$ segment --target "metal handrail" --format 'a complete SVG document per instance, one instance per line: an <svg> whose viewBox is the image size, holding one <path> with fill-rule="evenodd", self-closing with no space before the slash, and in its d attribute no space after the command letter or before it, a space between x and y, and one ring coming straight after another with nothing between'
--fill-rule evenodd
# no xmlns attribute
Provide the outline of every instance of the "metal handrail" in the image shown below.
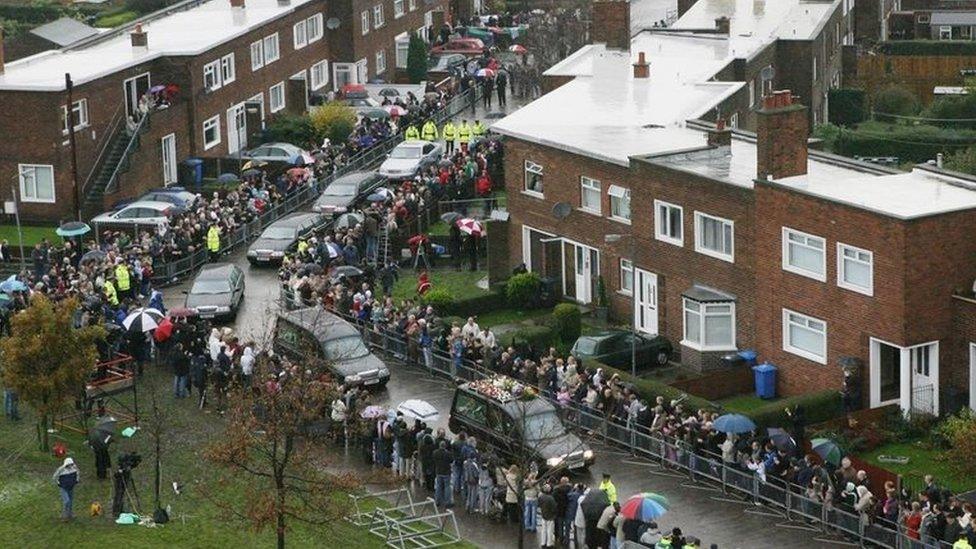
<svg viewBox="0 0 976 549"><path fill-rule="evenodd" d="M118 162L106 183L104 192L107 194L113 191L122 166L127 160L129 156L139 144L140 136L146 127L148 123L151 111L151 109L144 113L133 130L132 134Z"/></svg>
<svg viewBox="0 0 976 549"><path fill-rule="evenodd" d="M125 103L124 101L119 103L109 122L108 127L102 132L102 136L98 146L99 151L85 180L82 185L80 195L85 196L92 179L101 166L104 157L108 151L109 146L113 143L119 129L122 125Z"/></svg>

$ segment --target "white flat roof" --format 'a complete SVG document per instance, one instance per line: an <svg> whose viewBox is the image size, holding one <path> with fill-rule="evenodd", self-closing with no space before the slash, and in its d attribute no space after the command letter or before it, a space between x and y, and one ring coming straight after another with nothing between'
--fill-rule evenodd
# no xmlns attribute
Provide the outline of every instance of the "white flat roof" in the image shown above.
<svg viewBox="0 0 976 549"><path fill-rule="evenodd" d="M699 0L669 28L676 29L715 29L715 19L723 16L730 18L730 36L733 41L743 38L756 38L768 41L774 38L803 40L813 38L839 0Z"/></svg>
<svg viewBox="0 0 976 549"><path fill-rule="evenodd" d="M148 33L148 49L136 50L131 45L129 33L125 32L80 48L71 50L52 50L6 64L5 71L0 77L0 90L24 90L55 91L64 90L64 73L70 73L76 85L84 83L163 56L191 56L200 54L234 38L261 27L270 21L291 12L313 0L292 0L289 6L280 6L277 0L246 0L246 7L235 14L229 0L210 0L190 9L176 12L142 24L143 30ZM279 37L280 48L284 49L284 37Z"/></svg>

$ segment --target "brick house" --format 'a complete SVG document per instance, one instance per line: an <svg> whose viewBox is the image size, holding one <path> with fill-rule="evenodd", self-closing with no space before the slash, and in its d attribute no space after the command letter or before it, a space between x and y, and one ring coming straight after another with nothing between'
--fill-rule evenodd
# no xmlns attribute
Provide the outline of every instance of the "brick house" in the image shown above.
<svg viewBox="0 0 976 549"><path fill-rule="evenodd" d="M0 145L0 172L19 182L17 197L23 219L52 221L74 216L74 190L68 133L66 72L71 75L79 203L87 218L120 199L137 196L147 189L176 183L179 162L187 157L226 157L260 142L261 130L275 114L305 112L311 95L333 90L345 82L358 82L392 73L388 71L347 71L329 48L339 34L354 45L341 55L376 59L376 53L388 48L393 69L394 38L381 34L359 41L348 39L354 32L354 20L336 23L327 12L336 6L315 0L191 0L151 15L127 27L107 32L64 49L48 51L4 65L0 54L0 127L6 137ZM168 108L153 111L135 141L130 135L140 99L151 87L173 84L180 90ZM384 29L392 33L417 32L425 16L419 9L410 13L408 0L404 17L391 17ZM9 185L0 189L4 201L11 199ZM435 3L423 5L427 10L436 9Z"/></svg>

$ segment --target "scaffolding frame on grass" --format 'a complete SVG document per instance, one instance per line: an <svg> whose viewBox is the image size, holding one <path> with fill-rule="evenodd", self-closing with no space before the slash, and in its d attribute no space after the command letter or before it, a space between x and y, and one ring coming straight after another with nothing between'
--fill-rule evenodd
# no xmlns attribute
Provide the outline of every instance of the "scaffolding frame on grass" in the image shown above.
<svg viewBox="0 0 976 549"><path fill-rule="evenodd" d="M452 510L439 510L434 500L428 497L417 503L408 489L401 488L392 490L356 495L350 494L355 511L345 519L384 540L386 546L401 549L427 549L451 545L462 541L456 518ZM388 501L392 499L392 507L371 506L371 510L363 511L364 500L378 498Z"/></svg>
<svg viewBox="0 0 976 549"><path fill-rule="evenodd" d="M93 409L99 400L106 401L105 414L138 425L139 415L137 383L134 370L131 366L134 357L121 353L116 353L116 357L110 360L98 362L94 367L90 378L85 384L83 395L77 401L79 405L75 410L61 414L54 422L54 427L59 430L68 430L84 435L88 435L89 421L93 415ZM131 390L132 395L132 406L128 405L118 397ZM111 408L108 403L115 404Z"/></svg>

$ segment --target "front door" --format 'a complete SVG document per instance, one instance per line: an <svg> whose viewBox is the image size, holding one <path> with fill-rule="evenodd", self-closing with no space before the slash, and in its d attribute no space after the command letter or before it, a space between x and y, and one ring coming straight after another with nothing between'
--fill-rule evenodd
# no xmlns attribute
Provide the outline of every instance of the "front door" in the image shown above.
<svg viewBox="0 0 976 549"><path fill-rule="evenodd" d="M163 180L164 185L168 185L176 183L178 177L177 173L176 148L176 137L174 132L165 136L161 139Z"/></svg>
<svg viewBox="0 0 976 549"><path fill-rule="evenodd" d="M140 99L147 93L151 86L150 73L145 73L125 80L123 85L124 89L124 98L127 116L131 117L137 113Z"/></svg>
<svg viewBox="0 0 976 549"><path fill-rule="evenodd" d="M574 249L573 294L566 294L573 296L578 303L587 304L593 302L594 286L594 282L599 270L598 250L584 245L571 243L570 244Z"/></svg>
<svg viewBox="0 0 976 549"><path fill-rule="evenodd" d="M334 73L333 77L334 89L338 91L342 89L343 86L355 82L355 65L350 63L333 63L333 69Z"/></svg>
<svg viewBox="0 0 976 549"><path fill-rule="evenodd" d="M912 411L930 415L938 415L938 391L939 387L938 376L939 365L938 348L938 341L909 348L909 353L912 376L912 390L911 407Z"/></svg>
<svg viewBox="0 0 976 549"><path fill-rule="evenodd" d="M870 342L870 404L873 408L897 402L904 413L915 413L938 415L939 409L939 370L938 341L909 347L903 347L872 338Z"/></svg>
<svg viewBox="0 0 976 549"><path fill-rule="evenodd" d="M635 269L635 287L636 291L634 309L634 324L637 330L654 335L658 334L658 298L657 275L641 269Z"/></svg>
<svg viewBox="0 0 976 549"><path fill-rule="evenodd" d="M356 82L360 84L364 84L368 82L368 61L365 59L360 59L356 64L356 74L357 78Z"/></svg>
<svg viewBox="0 0 976 549"><path fill-rule="evenodd" d="M228 154L232 155L247 147L247 134L246 111L243 103L234 106L227 110L228 144Z"/></svg>
<svg viewBox="0 0 976 549"><path fill-rule="evenodd" d="M262 139L264 111L263 110L263 96L260 101L253 98L245 102L245 126L247 133L245 143L261 143Z"/></svg>

